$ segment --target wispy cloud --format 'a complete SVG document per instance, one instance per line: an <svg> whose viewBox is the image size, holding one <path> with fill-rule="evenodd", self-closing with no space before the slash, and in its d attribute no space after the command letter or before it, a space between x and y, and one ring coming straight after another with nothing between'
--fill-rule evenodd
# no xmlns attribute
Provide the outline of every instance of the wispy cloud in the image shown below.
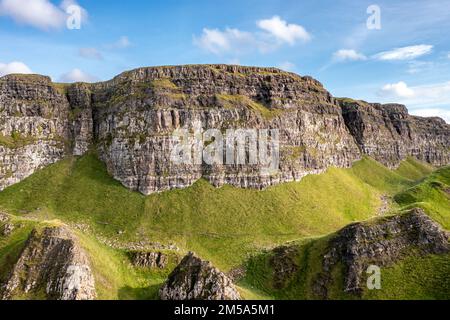
<svg viewBox="0 0 450 320"><path fill-rule="evenodd" d="M82 71L76 68L64 74L60 77L59 81L67 83L80 82L94 82L98 81L98 78Z"/></svg>
<svg viewBox="0 0 450 320"><path fill-rule="evenodd" d="M439 117L443 119L448 123L450 123L450 110L442 108L418 108L420 109L415 109L409 110L410 114L423 117Z"/></svg>
<svg viewBox="0 0 450 320"><path fill-rule="evenodd" d="M285 71L294 72L296 71L296 65L294 63L287 61L285 61L278 65L278 68Z"/></svg>
<svg viewBox="0 0 450 320"><path fill-rule="evenodd" d="M302 41L306 42L311 40L311 35L307 32L303 26L296 24L290 24L283 20L278 16L271 17L273 18L258 21L257 24L260 29L264 30L273 36L279 41L287 43L293 46L298 41Z"/></svg>
<svg viewBox="0 0 450 320"><path fill-rule="evenodd" d="M30 68L25 64L22 62L16 61L12 61L14 62L6 63L0 63L0 76L4 76L5 75L18 73L21 74L31 74L32 72Z"/></svg>
<svg viewBox="0 0 450 320"><path fill-rule="evenodd" d="M414 108L434 106L446 106L450 105L450 81L441 83L437 83L417 86L409 86L403 81L391 84L387 84L380 89L377 93L378 97L384 102L399 102Z"/></svg>
<svg viewBox="0 0 450 320"><path fill-rule="evenodd" d="M340 49L333 54L333 60L336 61L352 61L363 60L367 60L367 57L363 54L356 51L352 49Z"/></svg>
<svg viewBox="0 0 450 320"><path fill-rule="evenodd" d="M289 23L283 20L279 16L275 16L269 19L260 20L255 23L260 30L256 32L245 31L235 28L215 29L203 28L201 36L194 36L194 44L206 51L217 55L226 54L241 54L256 51L263 53L274 50L282 45L287 44L292 46L300 42L306 42L310 40L311 36L302 25Z"/></svg>
<svg viewBox="0 0 450 320"><path fill-rule="evenodd" d="M430 53L432 52L433 46L431 45L427 45L421 44L423 45L417 45L405 47L397 48L392 50L379 53L373 56L375 59L384 61L401 60L411 60Z"/></svg>
<svg viewBox="0 0 450 320"><path fill-rule="evenodd" d="M401 81L400 82L391 84L387 84L381 88L381 90L379 93L380 96L396 98L408 98L413 97L415 93L413 89L409 88L405 82Z"/></svg>
<svg viewBox="0 0 450 320"><path fill-rule="evenodd" d="M99 60L103 60L103 56L96 48L90 47L86 47L88 48L80 48L78 53L79 55L80 56L87 59Z"/></svg>
<svg viewBox="0 0 450 320"><path fill-rule="evenodd" d="M58 7L48 0L0 0L0 15L11 17L17 23L34 27L39 29L49 31L47 30L58 29L64 27L68 16L66 9L71 5L78 5L74 0L63 0ZM87 11L79 6L81 10L82 18L87 19Z"/></svg>

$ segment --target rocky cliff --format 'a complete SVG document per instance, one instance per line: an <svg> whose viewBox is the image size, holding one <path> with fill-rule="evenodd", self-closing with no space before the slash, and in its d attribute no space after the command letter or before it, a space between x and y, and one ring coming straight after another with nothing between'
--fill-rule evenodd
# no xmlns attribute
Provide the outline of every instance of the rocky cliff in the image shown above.
<svg viewBox="0 0 450 320"><path fill-rule="evenodd" d="M315 284L315 290L319 297L326 298L328 287L332 278L332 271L339 265L343 266L344 278L344 292L359 294L365 285L363 275L371 264L380 267L390 266L409 254L425 255L430 254L444 254L450 252L449 234L426 215L422 209L414 209L407 213L380 219L372 223L357 223L349 226L340 231L330 242L323 259L322 272L318 277Z"/></svg>
<svg viewBox="0 0 450 320"><path fill-rule="evenodd" d="M160 290L160 298L163 300L241 300L240 295L231 281L226 275L216 268L209 262L200 259L192 253L189 253L180 263L170 275L168 279Z"/></svg>
<svg viewBox="0 0 450 320"><path fill-rule="evenodd" d="M362 153L370 156L389 167L393 168L397 167L400 161L410 156L437 166L447 165L450 161L449 145L450 145L449 125L439 118L423 118L409 115L405 106L396 104L381 105L348 99L339 99L346 125L354 137Z"/></svg>
<svg viewBox="0 0 450 320"><path fill-rule="evenodd" d="M90 148L95 149L106 164L109 172L126 187L145 194L189 186L202 177L216 186L229 184L239 187L263 188L283 182L298 180L310 173L319 173L331 166L348 167L365 153L390 166L395 166L406 157L410 155L437 165L449 164L449 126L439 119L426 119L409 116L404 107L357 103L334 99L318 81L276 69L219 65L199 65L193 66L143 68L124 73L109 81L100 83L64 85L51 83L47 77L9 75L0 79L0 190L23 179L35 171L68 155L81 155ZM230 129L270 129L268 140L278 135L280 145L267 149L260 144L246 146L244 155L247 165L236 163L223 164L218 162L206 164L194 156L189 163L177 163L171 160L174 132L183 128L190 133L208 129L224 134ZM257 154L279 155L279 162L269 164L250 160L250 148L254 148ZM206 147L218 139L213 138L199 143L194 137L195 147ZM232 155L237 156L237 148Z"/></svg>
<svg viewBox="0 0 450 320"><path fill-rule="evenodd" d="M41 230L33 230L24 247L6 282L0 290L0 298L4 300L31 296L54 300L92 300L96 297L94 277L92 273L89 260L86 253L79 244L77 239L70 231L63 227L48 227Z"/></svg>

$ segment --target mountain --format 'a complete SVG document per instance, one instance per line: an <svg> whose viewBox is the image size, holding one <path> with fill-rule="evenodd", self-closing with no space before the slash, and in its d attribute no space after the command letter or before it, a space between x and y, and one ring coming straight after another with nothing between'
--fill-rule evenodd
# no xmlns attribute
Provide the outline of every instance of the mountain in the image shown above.
<svg viewBox="0 0 450 320"><path fill-rule="evenodd" d="M393 169L402 161L410 156L437 166L449 164L449 125L439 118L421 118L408 115L406 108L400 105L383 105L333 98L318 81L276 69L218 65L190 66L145 68L126 72L109 81L92 84L79 83L70 85L52 83L48 77L32 75L9 75L0 79L1 126L0 131L0 149L2 156L0 164L0 190L20 181L40 168L60 160L69 155L82 155L89 149L97 149L100 158L107 164L109 172L127 188L146 194L190 186L203 177L215 186L229 185L260 189L283 182L298 181L307 174L324 172L329 167L349 167L366 154ZM170 160L170 140L175 130L182 128L193 131L199 128L225 131L229 129L274 129L279 131L279 160L275 174L266 172L260 163L244 166L236 164L205 164L200 161L177 164Z"/></svg>
<svg viewBox="0 0 450 320"><path fill-rule="evenodd" d="M450 298L448 239L450 208L449 125L439 118L422 118L409 115L405 106L393 104L384 105L331 96L317 80L276 69L219 65L143 68L126 72L109 81L98 83L57 84L40 75L10 75L0 78L0 252L0 296L7 299L165 299L195 297L206 299L408 299L412 298L445 299ZM208 164L204 162L174 163L171 152L173 135L182 130L191 135L208 129L225 136L232 129L245 129L240 134L268 131L279 136L278 154L275 170L267 170L265 164ZM383 290L366 290L364 274L369 263L381 268ZM214 139L200 142L201 147L208 147L218 141ZM249 145L243 152L248 162L251 149ZM261 155L263 151L257 143L255 152Z"/></svg>

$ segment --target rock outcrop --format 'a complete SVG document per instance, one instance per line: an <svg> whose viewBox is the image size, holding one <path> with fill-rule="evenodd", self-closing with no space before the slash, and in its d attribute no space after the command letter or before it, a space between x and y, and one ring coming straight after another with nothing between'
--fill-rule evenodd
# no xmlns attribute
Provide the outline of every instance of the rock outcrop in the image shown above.
<svg viewBox="0 0 450 320"><path fill-rule="evenodd" d="M0 191L8 186L18 182L29 176L37 170L62 159L67 153L70 141L70 137L68 128L69 104L65 95L60 93L53 85L48 77L32 75L11 75L0 78Z"/></svg>
<svg viewBox="0 0 450 320"><path fill-rule="evenodd" d="M147 268L157 268L162 269L166 268L169 262L169 256L161 252L136 251L130 252L130 254L133 265L140 267Z"/></svg>
<svg viewBox="0 0 450 320"><path fill-rule="evenodd" d="M87 254L80 246L77 239L70 231L63 227L47 227L42 230L33 230L24 247L6 282L0 290L0 296L3 300L7 300L30 295L44 299L61 300L92 300L96 298L95 283Z"/></svg>
<svg viewBox="0 0 450 320"><path fill-rule="evenodd" d="M167 281L160 290L160 298L163 300L240 300L240 295L229 278L223 273L212 265L210 262L204 261L197 257L193 253L189 253L181 262L170 275Z"/></svg>
<svg viewBox="0 0 450 320"><path fill-rule="evenodd" d="M439 118L424 118L409 115L405 106L396 104L381 105L348 99L340 99L339 102L342 108L344 118L348 128L354 137L362 153L368 155L389 167L396 168L402 160L410 156L437 166L443 166L450 163L449 147L450 143L450 132L449 125Z"/></svg>
<svg viewBox="0 0 450 320"><path fill-rule="evenodd" d="M442 254L450 252L449 237L448 233L426 215L422 209L414 209L404 214L380 219L373 222L353 224L340 231L330 242L323 261L323 269L317 280L314 288L317 295L323 298L327 298L327 289L332 280L332 271L338 264L342 264L344 275L344 291L358 295L363 289L363 275L371 264L380 267L392 265L408 254Z"/></svg>
<svg viewBox="0 0 450 320"><path fill-rule="evenodd" d="M63 85L51 83L49 78L35 75L10 75L0 78L0 190L25 178L40 168L57 161L68 155L81 155L91 148L95 148L112 176L128 188L146 194L190 186L203 176L215 186L230 184L235 186L261 189L278 183L301 180L307 174L321 173L330 166L347 167L366 154L393 168L409 155L436 165L449 164L449 126L439 119L427 119L409 116L403 106L368 104L333 98L317 80L276 69L220 65L198 65L191 66L142 68L126 72L109 81L100 83ZM238 163L226 163L225 152L221 163L208 164L194 157L189 163L177 163L171 160L174 132L184 128L190 133L212 129L225 135L229 129L263 129L274 130L268 137L279 136L279 146L247 145L244 151L245 165ZM257 160L250 163L250 147L258 156L268 154L279 160L268 164ZM212 139L196 143L193 149L208 146ZM248 137L249 131L241 131L239 135ZM231 154L235 157L239 153L236 148Z"/></svg>

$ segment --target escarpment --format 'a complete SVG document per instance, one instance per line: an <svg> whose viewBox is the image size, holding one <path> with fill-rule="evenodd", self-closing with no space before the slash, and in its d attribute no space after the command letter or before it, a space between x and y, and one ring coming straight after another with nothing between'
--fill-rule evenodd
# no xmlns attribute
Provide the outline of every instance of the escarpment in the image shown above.
<svg viewBox="0 0 450 320"><path fill-rule="evenodd" d="M92 148L106 164L109 172L127 188L146 194L189 186L202 177L217 187L226 184L259 189L284 182L299 180L307 174L324 172L329 166L348 167L366 153L392 168L409 155L436 165L449 164L449 126L439 119L427 119L409 116L405 108L367 104L367 108L334 99L318 81L276 69L219 65L198 65L191 66L143 68L123 73L109 81L92 84L79 83L70 85L53 84L47 77L14 75L2 77L0 83L0 190L25 178L36 170L70 155L81 155ZM174 138L180 135L191 144L191 156L180 161L174 161ZM214 161L204 162L202 150L217 144L224 154L215 154ZM242 150L236 139L237 135L247 141ZM236 145L227 155L226 144ZM211 128L211 136L202 135ZM247 140L258 140L255 145Z"/></svg>
<svg viewBox="0 0 450 320"><path fill-rule="evenodd" d="M239 293L230 279L226 275L216 268L209 262L202 260L193 253L189 253L180 263L170 275L168 279L160 290L160 298L163 300L240 300L241 298Z"/></svg>
<svg viewBox="0 0 450 320"><path fill-rule="evenodd" d="M369 266L374 265L381 268L392 265L409 254L425 255L430 254L445 254L450 252L449 234L439 225L428 217L422 209L413 209L409 212L401 215L384 218L371 223L357 223L349 226L340 231L330 242L323 259L322 272L318 277L315 284L315 292L324 299L328 294L328 286L331 285L333 269L342 266L344 274L344 291L349 293L360 294L364 286L364 275Z"/></svg>
<svg viewBox="0 0 450 320"><path fill-rule="evenodd" d="M410 156L437 166L447 165L450 161L449 147L450 143L450 136L449 125L439 118L423 118L409 115L405 106L396 104L388 104L384 105L346 99L340 99L338 103L342 106L343 116L349 130L354 136L356 141L362 152L391 168L397 167L400 161Z"/></svg>
<svg viewBox="0 0 450 320"><path fill-rule="evenodd" d="M59 92L52 84L49 77L30 75L10 75L0 79L0 190L15 183L19 182L41 168L60 160L68 154L70 139L68 120L70 107L65 95Z"/></svg>
<svg viewBox="0 0 450 320"><path fill-rule="evenodd" d="M47 227L42 230L33 230L26 243L6 282L0 289L0 298L6 300L31 296L54 300L92 300L96 298L95 283L88 256L79 243L77 238L67 229L63 227Z"/></svg>

